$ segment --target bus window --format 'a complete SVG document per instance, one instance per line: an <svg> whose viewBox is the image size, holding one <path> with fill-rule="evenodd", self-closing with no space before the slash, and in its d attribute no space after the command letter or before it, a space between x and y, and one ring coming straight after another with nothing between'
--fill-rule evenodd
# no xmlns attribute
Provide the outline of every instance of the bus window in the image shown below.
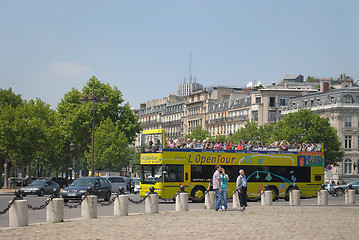
<svg viewBox="0 0 359 240"><path fill-rule="evenodd" d="M183 182L184 170L184 166L182 165L166 165L164 171L164 182Z"/></svg>
<svg viewBox="0 0 359 240"><path fill-rule="evenodd" d="M142 172L141 183L151 183L162 182L162 165L142 165Z"/></svg>
<svg viewBox="0 0 359 240"><path fill-rule="evenodd" d="M150 153L161 152L162 150L162 134L160 133L156 133L154 134L142 134L141 145L141 153Z"/></svg>
<svg viewBox="0 0 359 240"><path fill-rule="evenodd" d="M191 181L194 182L209 182L212 177L213 177L213 173L216 171L215 166L211 165L191 165Z"/></svg>

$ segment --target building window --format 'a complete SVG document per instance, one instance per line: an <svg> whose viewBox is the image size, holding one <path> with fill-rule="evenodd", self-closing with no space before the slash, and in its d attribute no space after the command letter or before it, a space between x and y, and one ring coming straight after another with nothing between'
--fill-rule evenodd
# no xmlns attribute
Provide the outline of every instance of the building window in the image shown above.
<svg viewBox="0 0 359 240"><path fill-rule="evenodd" d="M281 96L279 102L281 107L282 106L286 106L286 97L285 96Z"/></svg>
<svg viewBox="0 0 359 240"><path fill-rule="evenodd" d="M261 97L259 96L260 97L256 97L256 101L257 105L259 103L261 103Z"/></svg>
<svg viewBox="0 0 359 240"><path fill-rule="evenodd" d="M345 103L354 103L353 97L351 95L347 95L343 97L345 97Z"/></svg>
<svg viewBox="0 0 359 240"><path fill-rule="evenodd" d="M351 174L352 172L352 161L350 159L346 159L344 162L344 173L347 174Z"/></svg>
<svg viewBox="0 0 359 240"><path fill-rule="evenodd" d="M269 111L268 120L270 122L276 122L276 111Z"/></svg>
<svg viewBox="0 0 359 240"><path fill-rule="evenodd" d="M258 121L258 111L252 111L252 121Z"/></svg>
<svg viewBox="0 0 359 240"><path fill-rule="evenodd" d="M344 119L345 123L345 127L351 127L352 125L352 116L345 116Z"/></svg>
<svg viewBox="0 0 359 240"><path fill-rule="evenodd" d="M351 149L352 147L352 136L350 135L346 135L345 137L345 141L344 146L345 144L345 149Z"/></svg>
<svg viewBox="0 0 359 240"><path fill-rule="evenodd" d="M275 97L270 97L269 102L269 106L271 107L275 107Z"/></svg>

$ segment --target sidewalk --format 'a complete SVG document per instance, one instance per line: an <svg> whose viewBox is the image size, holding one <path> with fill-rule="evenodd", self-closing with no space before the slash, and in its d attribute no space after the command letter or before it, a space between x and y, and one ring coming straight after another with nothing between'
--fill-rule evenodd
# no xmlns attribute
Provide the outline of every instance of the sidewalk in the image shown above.
<svg viewBox="0 0 359 240"><path fill-rule="evenodd" d="M268 207L260 206L250 206L243 212L237 210L216 212L212 210L195 210L187 212L166 212L158 214L141 214L126 216L113 216L87 220L81 219L73 219L60 223L43 223L21 228L0 228L0 239L21 239L25 237L27 240L36 239L44 235L48 239L98 239L102 240L111 239L209 239L323 239L357 239L359 234L357 224L359 213L358 205L352 206L272 206Z"/></svg>

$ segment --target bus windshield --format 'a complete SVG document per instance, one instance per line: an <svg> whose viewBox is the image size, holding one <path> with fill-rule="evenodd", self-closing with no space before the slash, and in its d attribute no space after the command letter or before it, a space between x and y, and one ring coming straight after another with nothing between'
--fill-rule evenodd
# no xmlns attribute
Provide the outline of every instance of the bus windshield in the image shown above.
<svg viewBox="0 0 359 240"><path fill-rule="evenodd" d="M148 153L161 152L162 150L162 134L160 133L155 133L153 134L142 134L141 145L141 153Z"/></svg>
<svg viewBox="0 0 359 240"><path fill-rule="evenodd" d="M162 182L162 165L142 165L142 172L141 183L151 183Z"/></svg>

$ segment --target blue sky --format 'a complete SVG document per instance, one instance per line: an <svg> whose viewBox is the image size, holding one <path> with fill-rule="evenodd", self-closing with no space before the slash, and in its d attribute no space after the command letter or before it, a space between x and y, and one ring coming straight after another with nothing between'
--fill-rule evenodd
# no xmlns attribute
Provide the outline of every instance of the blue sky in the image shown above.
<svg viewBox="0 0 359 240"><path fill-rule="evenodd" d="M22 1L0 0L0 88L6 89L12 87L14 92L22 95L27 100L38 97L55 108L62 97L73 87L81 89L88 79L95 76L100 80L113 86L118 86L126 102L130 102L131 107L138 108L140 103L174 94L179 83L189 75L189 50L192 49L192 75L197 77L197 81L205 86L219 85L230 86L243 86L250 81L259 81L263 83L280 82L286 74L301 74L305 76L326 77L338 77L343 71L358 81L359 77L359 1L315 0L291 1L287 0L239 1L184 0L180 1L93 1L89 0L65 1L26 0Z"/></svg>

